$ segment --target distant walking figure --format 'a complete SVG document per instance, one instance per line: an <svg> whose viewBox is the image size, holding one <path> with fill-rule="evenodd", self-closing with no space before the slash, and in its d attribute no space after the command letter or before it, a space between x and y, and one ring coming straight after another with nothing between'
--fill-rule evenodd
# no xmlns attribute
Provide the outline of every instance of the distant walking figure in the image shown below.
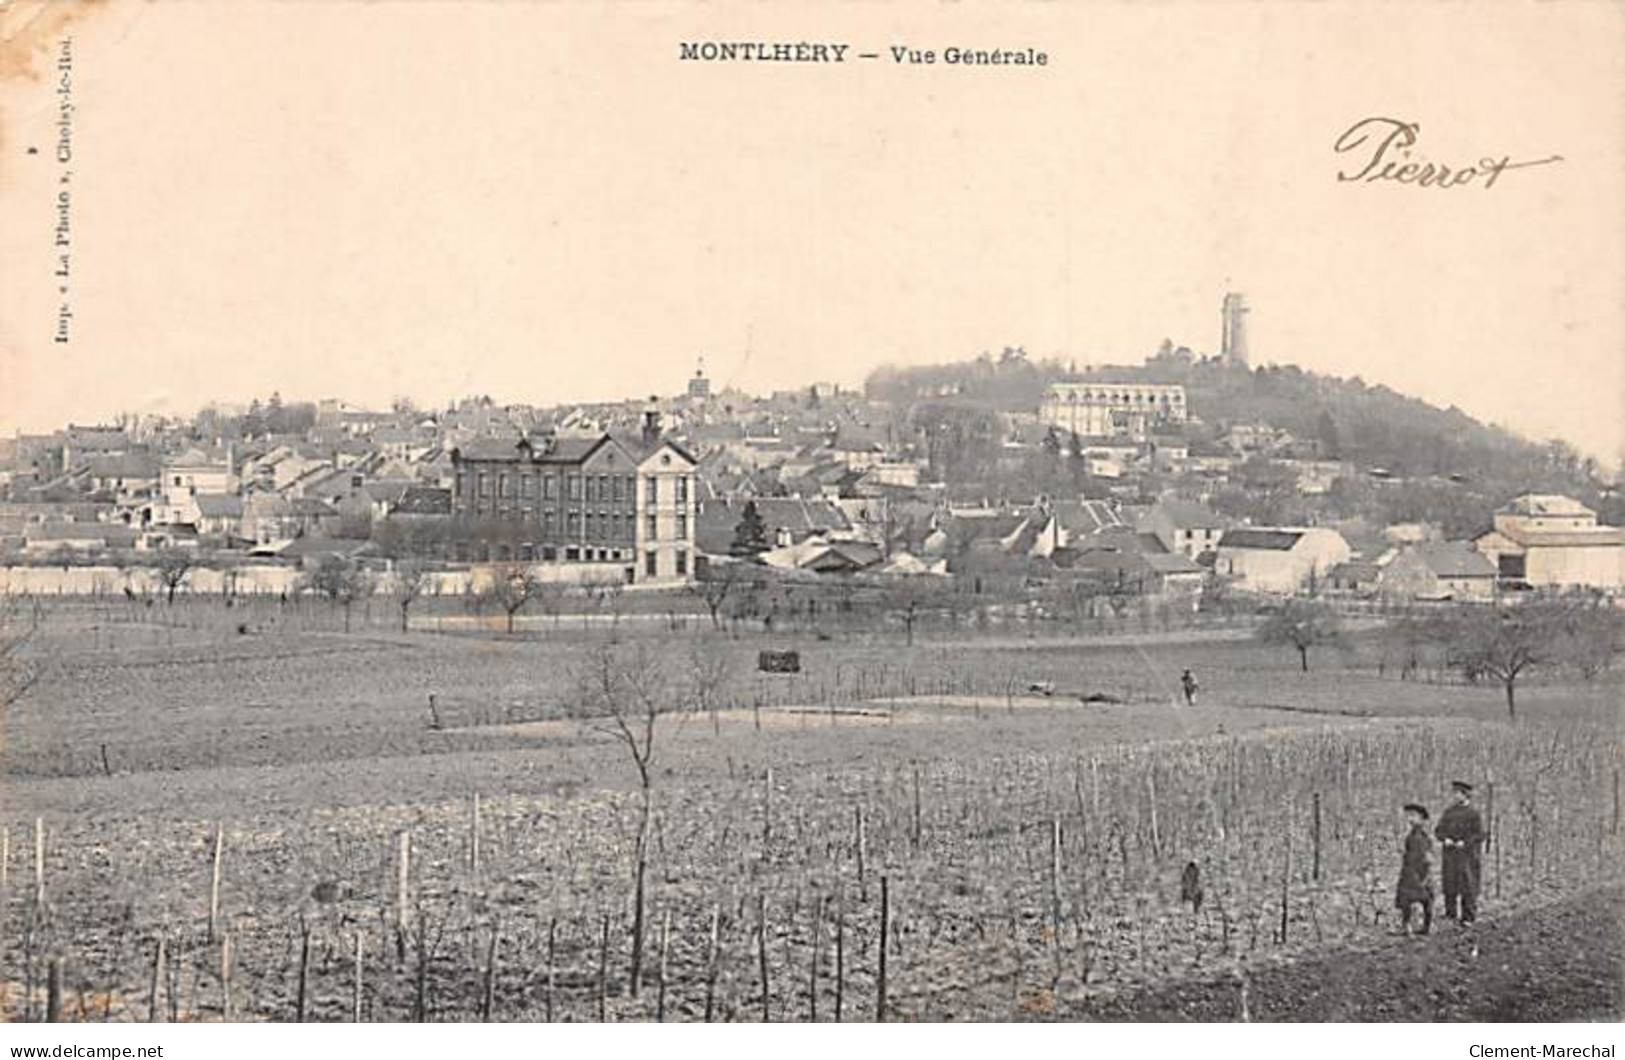
<svg viewBox="0 0 1625 1060"><path fill-rule="evenodd" d="M1181 901L1191 906L1193 914L1199 914L1204 896L1199 867L1195 861L1187 863L1183 871L1181 879Z"/></svg>
<svg viewBox="0 0 1625 1060"><path fill-rule="evenodd" d="M1191 670L1187 668L1183 672L1180 679L1180 683L1186 704L1191 707L1194 703L1199 686Z"/></svg>
<svg viewBox="0 0 1625 1060"><path fill-rule="evenodd" d="M1474 922L1480 883L1481 847L1485 838L1483 823L1478 811L1470 805L1472 785L1463 781L1454 781L1452 785L1453 804L1442 813L1434 835L1441 841L1441 879L1444 898L1444 915L1464 925Z"/></svg>
<svg viewBox="0 0 1625 1060"><path fill-rule="evenodd" d="M1426 827L1430 815L1425 806L1413 803L1404 807L1405 817L1410 827L1405 839L1401 869L1396 889L1395 904L1401 914L1401 933L1410 934L1413 909L1419 905L1422 911L1419 934L1427 934L1431 928L1433 891L1430 878L1432 841Z"/></svg>

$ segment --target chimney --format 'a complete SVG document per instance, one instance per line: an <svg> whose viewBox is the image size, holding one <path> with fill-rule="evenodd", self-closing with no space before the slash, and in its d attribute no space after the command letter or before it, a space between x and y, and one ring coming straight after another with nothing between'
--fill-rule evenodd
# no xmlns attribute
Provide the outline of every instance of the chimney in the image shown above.
<svg viewBox="0 0 1625 1060"><path fill-rule="evenodd" d="M651 408L644 412L643 417L641 434L643 443L647 446L651 446L659 441L662 431L660 420L660 413L657 409Z"/></svg>

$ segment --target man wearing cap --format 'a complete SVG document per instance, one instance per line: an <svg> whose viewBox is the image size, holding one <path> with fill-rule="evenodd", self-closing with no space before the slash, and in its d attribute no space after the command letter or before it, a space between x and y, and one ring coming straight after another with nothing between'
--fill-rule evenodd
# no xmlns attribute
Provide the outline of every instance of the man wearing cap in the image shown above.
<svg viewBox="0 0 1625 1060"><path fill-rule="evenodd" d="M1472 785L1464 781L1454 781L1452 785L1452 804L1442 814L1434 835L1442 842L1441 873L1444 898L1444 915L1464 925L1474 922L1480 880L1481 850L1485 835L1482 819L1471 803Z"/></svg>
<svg viewBox="0 0 1625 1060"><path fill-rule="evenodd" d="M1404 807L1405 816L1410 828L1405 840L1401 870L1396 890L1395 904L1401 914L1401 933L1410 934L1413 908L1419 905L1423 912L1418 934L1427 934L1431 928L1433 895L1430 877L1432 840L1428 834L1426 826L1430 815L1426 807L1412 802Z"/></svg>

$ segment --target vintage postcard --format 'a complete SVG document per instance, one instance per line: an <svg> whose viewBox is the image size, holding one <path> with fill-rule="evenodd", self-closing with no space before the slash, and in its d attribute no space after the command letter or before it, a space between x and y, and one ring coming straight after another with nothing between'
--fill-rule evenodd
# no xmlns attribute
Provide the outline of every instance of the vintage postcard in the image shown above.
<svg viewBox="0 0 1625 1060"><path fill-rule="evenodd" d="M1612 1056L1621 1009L1621 635L1625 630L1625 6L1611 4L531 2L0 2L0 1017L20 1036L25 1022L108 1025L48 1040L134 1044L132 1023L1064 1023L1313 1022L1552 1025L1518 1038L1457 1026L1444 1056Z"/></svg>

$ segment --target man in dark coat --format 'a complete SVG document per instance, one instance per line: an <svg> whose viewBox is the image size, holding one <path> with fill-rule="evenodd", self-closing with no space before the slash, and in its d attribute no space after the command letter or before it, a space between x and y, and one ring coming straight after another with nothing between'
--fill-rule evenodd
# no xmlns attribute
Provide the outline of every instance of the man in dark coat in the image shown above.
<svg viewBox="0 0 1625 1060"><path fill-rule="evenodd" d="M1188 706L1193 706L1198 688L1197 682L1191 670L1186 668L1181 677L1180 682L1185 701Z"/></svg>
<svg viewBox="0 0 1625 1060"><path fill-rule="evenodd" d="M1478 812L1471 804L1472 785L1462 781L1452 782L1453 804L1442 813L1434 835L1441 841L1441 872L1445 916L1457 920L1463 925L1472 923L1476 917L1476 906L1480 884L1481 850L1485 837L1483 822Z"/></svg>
<svg viewBox="0 0 1625 1060"><path fill-rule="evenodd" d="M1405 839L1402 863L1396 890L1395 903L1401 914L1401 932L1408 934L1411 929L1411 919L1415 907L1420 905L1422 912L1419 934L1427 934L1431 928L1433 891L1430 878L1432 841L1427 831L1429 812L1423 805L1412 803L1404 807L1405 816L1410 827Z"/></svg>

